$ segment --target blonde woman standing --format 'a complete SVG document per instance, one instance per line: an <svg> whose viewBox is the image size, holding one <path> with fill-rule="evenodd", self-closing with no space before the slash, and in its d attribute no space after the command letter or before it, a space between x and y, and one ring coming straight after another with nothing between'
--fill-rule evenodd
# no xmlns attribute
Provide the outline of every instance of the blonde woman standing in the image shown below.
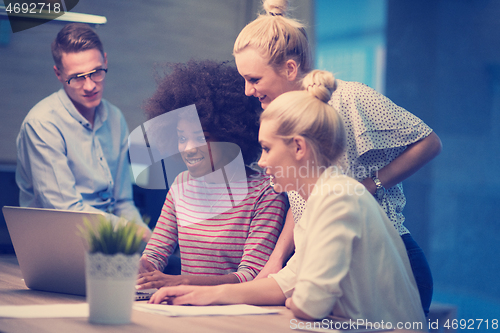
<svg viewBox="0 0 500 333"><path fill-rule="evenodd" d="M432 276L424 254L403 223L405 219L402 212L406 202L401 182L410 176L440 153L441 145L439 137L420 119L369 87L361 83L344 81L336 79L333 92L328 103L337 110L345 125L347 142L346 150L341 159L344 172L362 183L377 200L403 239L419 289L423 308L427 315L432 297ZM264 109L276 98L286 92L301 89L301 81L312 68L312 58L304 26L297 21L286 17L287 0L265 0L263 5L268 14L260 16L241 31L235 43L233 52L239 73L245 78L245 94L258 98ZM285 226L276 247L267 264L258 277L261 278L279 270L293 250L292 230L294 223L299 221L306 203L302 194L290 190L288 194L293 214L289 212Z"/></svg>

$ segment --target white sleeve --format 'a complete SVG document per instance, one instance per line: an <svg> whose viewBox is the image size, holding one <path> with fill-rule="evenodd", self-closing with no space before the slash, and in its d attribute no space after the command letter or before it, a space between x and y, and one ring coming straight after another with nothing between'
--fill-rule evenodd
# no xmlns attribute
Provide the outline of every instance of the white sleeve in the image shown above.
<svg viewBox="0 0 500 333"><path fill-rule="evenodd" d="M304 236L296 250L296 254L299 266L297 273L297 281L293 295L294 304L305 313L315 318L324 318L331 312L335 303L343 294L340 283L349 272L352 256L353 244L356 238L360 238L359 216L357 212L356 201L347 195L328 194L326 195L312 195L307 202L307 208L301 221L308 224L304 232Z"/></svg>
<svg viewBox="0 0 500 333"><path fill-rule="evenodd" d="M294 291L297 279L296 278L296 258L294 254L288 261L286 266L277 273L275 274L270 274L269 277L275 279L284 294L287 298L291 297Z"/></svg>

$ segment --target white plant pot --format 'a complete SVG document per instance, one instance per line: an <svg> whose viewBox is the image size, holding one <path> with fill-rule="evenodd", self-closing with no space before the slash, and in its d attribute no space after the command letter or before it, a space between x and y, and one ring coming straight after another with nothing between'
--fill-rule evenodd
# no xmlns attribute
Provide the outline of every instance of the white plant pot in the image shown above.
<svg viewBox="0 0 500 333"><path fill-rule="evenodd" d="M105 255L101 253L86 253L86 295L89 306L89 322L99 324L126 324L130 323L133 304L135 297L135 287L138 271L140 254L126 255L120 253L115 255Z"/></svg>

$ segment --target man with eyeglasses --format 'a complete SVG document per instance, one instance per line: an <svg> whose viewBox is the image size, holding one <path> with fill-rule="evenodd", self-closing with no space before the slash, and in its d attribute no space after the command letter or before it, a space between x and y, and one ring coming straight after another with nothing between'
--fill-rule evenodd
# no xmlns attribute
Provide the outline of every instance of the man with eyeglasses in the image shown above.
<svg viewBox="0 0 500 333"><path fill-rule="evenodd" d="M52 54L55 62L54 71L63 88L44 99L31 109L23 122L17 141L17 156L16 181L20 189L20 206L85 211L105 211L112 220L117 221L119 217L123 217L140 225L144 231L144 240L149 239L151 231L143 221L133 201L131 180L128 157L128 130L124 117L119 109L102 98L105 77L108 70L106 53L98 36L87 24L67 24L58 34L52 45Z"/></svg>

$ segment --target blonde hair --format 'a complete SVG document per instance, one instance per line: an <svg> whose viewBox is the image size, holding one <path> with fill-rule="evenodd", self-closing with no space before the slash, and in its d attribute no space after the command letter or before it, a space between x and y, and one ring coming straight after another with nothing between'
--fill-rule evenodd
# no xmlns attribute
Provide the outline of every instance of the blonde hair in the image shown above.
<svg viewBox="0 0 500 333"><path fill-rule="evenodd" d="M303 136L313 151L313 157L317 165L326 167L336 164L339 158L343 154L346 143L345 131L342 120L334 108L327 103L335 89L335 78L330 72L315 70L307 75L302 82L305 90L287 92L279 96L271 102L261 115L260 121L267 119L276 119L278 123L276 135L287 141L298 135Z"/></svg>
<svg viewBox="0 0 500 333"><path fill-rule="evenodd" d="M247 47L254 47L265 57L269 59L268 64L278 73L288 59L292 59L298 64L299 79L308 73L312 68L312 57L306 32L303 24L296 20L285 17L288 6L288 0L263 0L263 7L266 11L266 14L261 15L256 19L245 26L236 39L233 50L233 55L237 54Z"/></svg>

